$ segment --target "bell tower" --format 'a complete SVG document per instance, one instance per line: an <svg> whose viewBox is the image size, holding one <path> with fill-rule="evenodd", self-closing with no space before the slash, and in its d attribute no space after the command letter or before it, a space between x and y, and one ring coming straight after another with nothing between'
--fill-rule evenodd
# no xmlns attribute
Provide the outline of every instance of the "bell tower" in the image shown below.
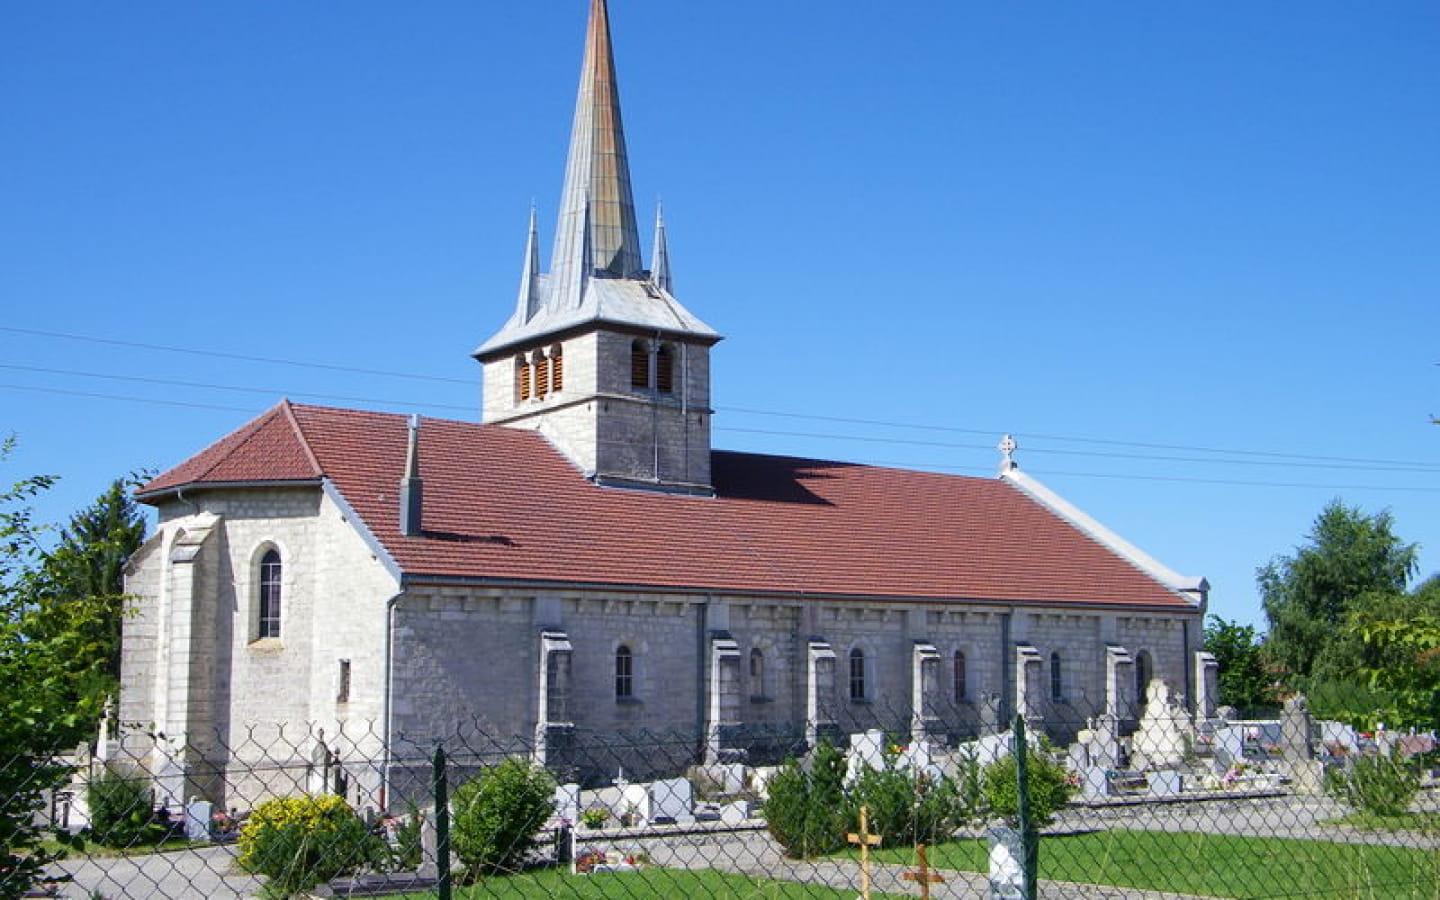
<svg viewBox="0 0 1440 900"><path fill-rule="evenodd" d="M511 318L472 354L484 367L484 422L538 430L596 484L698 494L713 493L710 480L711 425L709 351L722 337L683 307L671 292L673 283L663 217L657 212L651 270L643 268L612 49L606 0L592 0L583 64L549 273L541 273L537 221L532 209L518 298Z"/></svg>

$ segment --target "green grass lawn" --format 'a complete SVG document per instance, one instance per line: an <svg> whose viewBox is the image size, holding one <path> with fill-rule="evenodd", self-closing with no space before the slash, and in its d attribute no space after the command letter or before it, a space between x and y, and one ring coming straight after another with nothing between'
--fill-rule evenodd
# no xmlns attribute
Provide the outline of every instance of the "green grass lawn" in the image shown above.
<svg viewBox="0 0 1440 900"><path fill-rule="evenodd" d="M1043 837L1040 846L1040 875L1041 879L1099 884L1245 900L1287 897L1309 897L1333 900L1440 900L1440 851L1304 840L1143 831L1112 830L1087 834ZM935 867L982 872L988 867L986 841L968 840L931 847L928 856ZM876 860L910 865L914 851L907 847L876 852Z"/></svg>
<svg viewBox="0 0 1440 900"><path fill-rule="evenodd" d="M484 898L502 898L506 900L547 900L554 898L585 900L633 900L637 898L694 898L698 900L855 900L855 890L838 890L816 885L753 878L710 871L693 871L659 868L646 868L634 872L570 875L567 869L550 869L510 876L491 878L480 884L454 889L455 900L480 900ZM434 900L434 890L405 896L404 900ZM900 896L876 892L871 895L878 900L903 900Z"/></svg>

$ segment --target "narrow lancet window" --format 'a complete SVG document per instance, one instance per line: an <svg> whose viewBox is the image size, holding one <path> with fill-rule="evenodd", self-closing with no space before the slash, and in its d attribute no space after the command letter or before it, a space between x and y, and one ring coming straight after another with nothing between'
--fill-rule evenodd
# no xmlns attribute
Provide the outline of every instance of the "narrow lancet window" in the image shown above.
<svg viewBox="0 0 1440 900"><path fill-rule="evenodd" d="M862 701L867 699L866 666L866 659L864 651L858 647L851 650L849 656L849 696L852 701Z"/></svg>
<svg viewBox="0 0 1440 900"><path fill-rule="evenodd" d="M615 695L617 700L633 699L634 695L634 662L632 652L628 646L620 645L615 652Z"/></svg>
<svg viewBox="0 0 1440 900"><path fill-rule="evenodd" d="M259 592L259 614L257 636L261 638L279 638L281 627L281 610L282 568L281 557L277 550L271 548L263 556L260 565Z"/></svg>
<svg viewBox="0 0 1440 900"><path fill-rule="evenodd" d="M1052 652L1050 656L1050 676L1051 698L1052 702L1061 703L1064 699L1064 688L1062 658L1058 652Z"/></svg>
<svg viewBox="0 0 1440 900"><path fill-rule="evenodd" d="M963 651L956 649L953 660L953 685L954 699L956 703L962 703L968 700L968 679L966 655Z"/></svg>

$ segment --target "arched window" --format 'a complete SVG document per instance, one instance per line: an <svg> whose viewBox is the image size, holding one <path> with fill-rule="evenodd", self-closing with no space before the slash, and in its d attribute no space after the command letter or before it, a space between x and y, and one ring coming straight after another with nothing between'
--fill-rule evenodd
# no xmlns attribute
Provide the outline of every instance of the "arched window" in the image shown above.
<svg viewBox="0 0 1440 900"><path fill-rule="evenodd" d="M674 355L670 344L662 344L657 352L656 361L656 390L662 393L672 393L674 388Z"/></svg>
<svg viewBox="0 0 1440 900"><path fill-rule="evenodd" d="M1052 652L1050 656L1050 678L1051 698L1052 702L1059 703L1064 702L1064 686L1062 660L1059 652Z"/></svg>
<svg viewBox="0 0 1440 900"><path fill-rule="evenodd" d="M634 697L634 663L632 651L627 645L620 645L615 652L615 695L617 700L630 699Z"/></svg>
<svg viewBox="0 0 1440 900"><path fill-rule="evenodd" d="M537 351L534 355L534 393L537 398L543 398L549 391L550 385L549 362L542 351Z"/></svg>
<svg viewBox="0 0 1440 900"><path fill-rule="evenodd" d="M751 696L756 697L763 697L767 695L765 680L765 664L764 653L759 647L751 649L749 657L749 672Z"/></svg>
<svg viewBox="0 0 1440 900"><path fill-rule="evenodd" d="M852 701L862 701L867 699L866 666L866 659L864 651L858 647L851 650L849 656L849 696Z"/></svg>
<svg viewBox="0 0 1440 900"><path fill-rule="evenodd" d="M953 659L953 679L954 699L955 703L962 703L968 700L968 682L967 663L965 653L961 650L956 650Z"/></svg>
<svg viewBox="0 0 1440 900"><path fill-rule="evenodd" d="M272 548L265 553L260 562L259 583L259 612L257 638L279 638L281 629L282 562L279 552Z"/></svg>
<svg viewBox="0 0 1440 900"><path fill-rule="evenodd" d="M524 401L530 399L532 395L531 368L528 361L521 355L515 360L516 388L517 401Z"/></svg>
<svg viewBox="0 0 1440 900"><path fill-rule="evenodd" d="M649 354L644 341L638 339L632 342L631 351L631 387L641 389L648 388L650 379Z"/></svg>
<svg viewBox="0 0 1440 900"><path fill-rule="evenodd" d="M564 373L562 349L561 344L555 344L550 348L551 390L556 393L562 390Z"/></svg>

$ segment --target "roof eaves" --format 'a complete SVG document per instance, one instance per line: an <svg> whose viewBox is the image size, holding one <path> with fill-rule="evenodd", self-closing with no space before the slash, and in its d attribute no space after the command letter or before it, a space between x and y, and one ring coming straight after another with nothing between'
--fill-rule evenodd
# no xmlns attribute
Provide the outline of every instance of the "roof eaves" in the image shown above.
<svg viewBox="0 0 1440 900"><path fill-rule="evenodd" d="M585 582L560 579L535 579L419 573L405 575L405 585L481 586L508 589L551 590L556 589L583 591L666 594L709 598L729 596L803 602L876 603L892 604L910 603L928 605L941 603L1010 608L1021 606L1028 608L1061 607L1067 609L1093 609L1114 610L1117 606L1138 612L1175 613L1176 607L1164 604L1140 604L1129 602L1068 601L1061 599L935 597L903 595L850 594L838 592L811 592L787 590L760 590L737 586L711 586L641 585L604 582Z"/></svg>
<svg viewBox="0 0 1440 900"><path fill-rule="evenodd" d="M323 481L322 476L302 479L281 479L226 481L213 481L193 480L180 484L171 485L157 490L137 492L135 497L138 501L153 505L170 495L182 496L186 491L273 488L309 487L320 486Z"/></svg>

